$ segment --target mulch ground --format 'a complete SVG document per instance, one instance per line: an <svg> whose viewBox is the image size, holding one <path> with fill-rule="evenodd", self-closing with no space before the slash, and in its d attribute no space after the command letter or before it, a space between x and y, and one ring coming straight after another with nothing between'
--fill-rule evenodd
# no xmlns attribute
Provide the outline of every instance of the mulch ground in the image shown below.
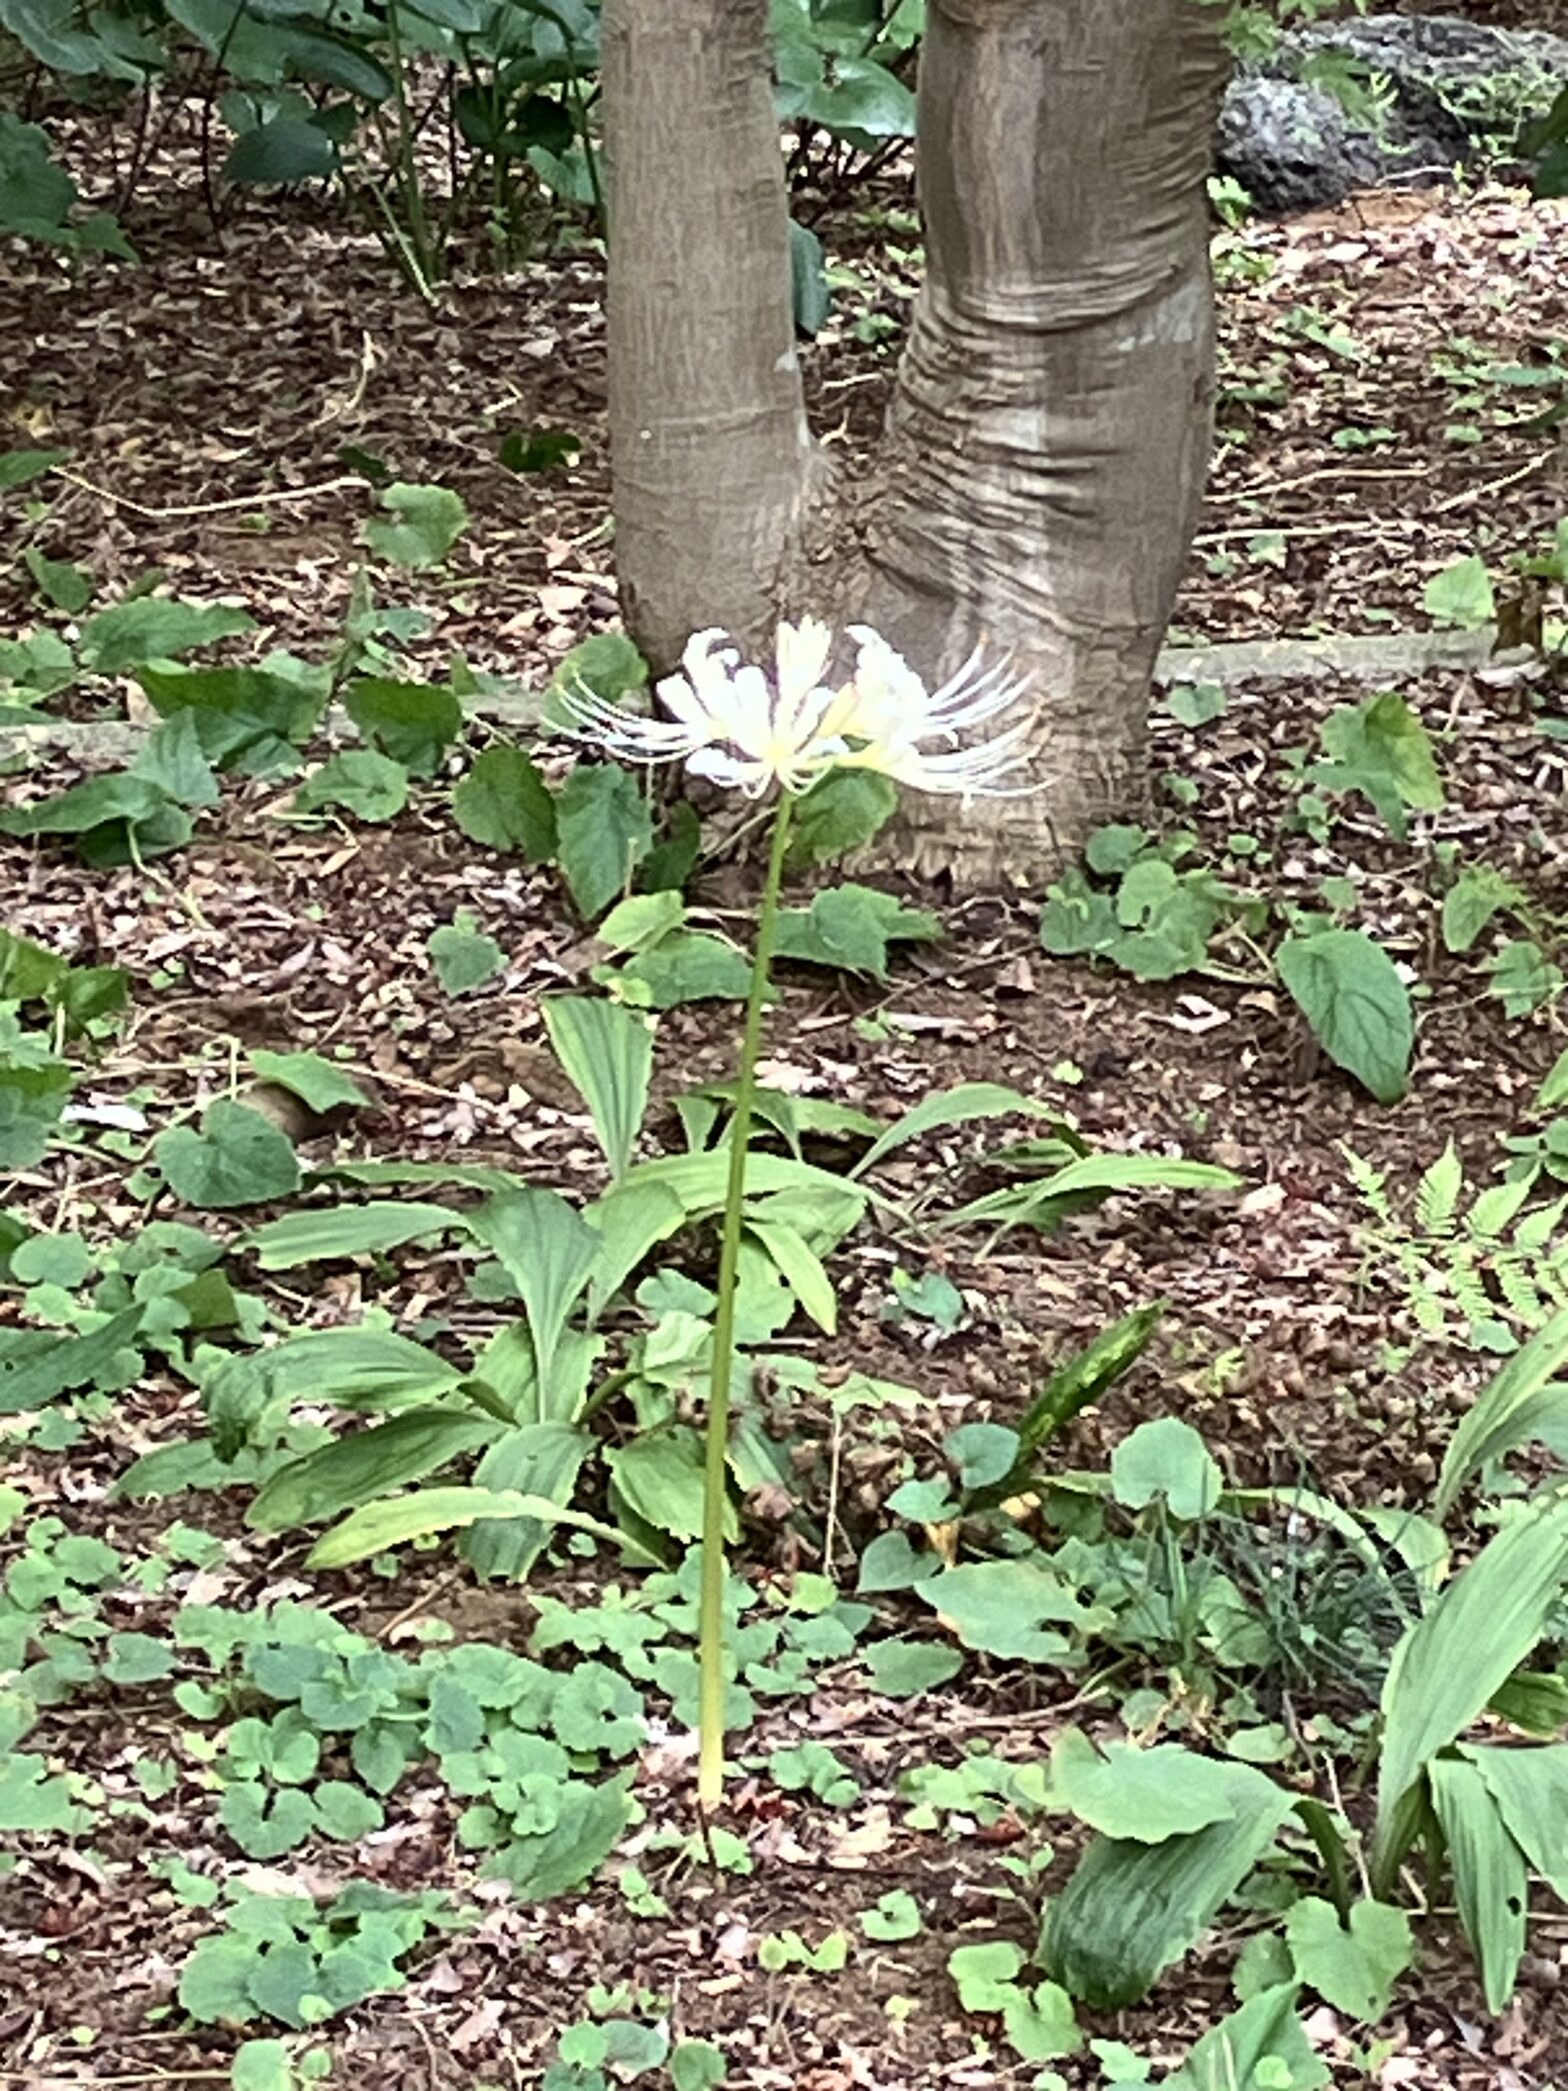
<svg viewBox="0 0 1568 2091"><path fill-rule="evenodd" d="M1412 1098L1381 1111L1326 1065L1265 973L1144 987L1041 954L1031 909L987 899L954 907L938 950L900 965L890 992L795 975L772 1027L774 1080L888 1113L949 1081L1005 1075L1070 1112L1095 1144L1172 1149L1226 1163L1248 1183L1235 1199L1122 1203L1042 1241L1014 1236L982 1256L967 1235L931 1252L972 1306L968 1328L934 1343L884 1318L890 1245L864 1234L841 1260L842 1355L928 1392L915 1450L965 1419L1012 1416L1048 1361L1136 1303L1171 1303L1149 1358L1069 1446L1086 1463L1142 1416L1171 1411L1199 1425L1236 1480L1299 1479L1362 1502L1419 1503L1484 1362L1436 1349L1398 1375L1383 1350L1412 1334L1388 1293L1367 1289L1343 1142L1405 1189L1450 1136L1480 1180L1559 1047L1555 1019L1510 1024L1434 938L1433 843L1489 858L1557 913L1566 876L1562 765L1528 728L1528 693L1506 679L1436 674L1405 693L1441 740L1449 805L1407 846L1350 813L1324 849L1293 829L1280 759L1361 687L1255 683L1199 733L1159 718L1155 767L1197 786L1186 820L1216 853L1240 829L1257 839L1270 893L1308 902L1327 871L1355 877L1367 916L1427 985ZM313 207L237 204L216 238L193 193L155 184L130 216L143 268L72 271L45 256L16 264L0 401L4 442L57 445L72 461L29 541L120 588L156 566L182 591L244 599L270 643L308 650L342 618L367 492L344 457L368 451L396 477L454 486L474 517L427 647L533 685L585 633L612 623L600 272L592 255L549 256L508 278L460 280L434 315L398 289L377 249ZM1229 242L1217 470L1177 625L1190 638L1382 630L1419 621L1424 579L1476 547L1500 561L1548 535L1565 501L1558 431L1517 427L1542 400L1483 383L1485 368L1549 363L1568 334L1562 214L1490 188L1470 196L1379 197ZM88 1089L106 1099L155 1083L160 1110L222 1090L235 1048L353 1046L381 1101L357 1135L368 1153L489 1159L580 1180L593 1170L580 1120L545 1056L537 995L583 975L590 952L552 882L477 856L441 812L413 810L389 830L279 828L273 790L245 785L149 883L9 843L0 859L8 925L134 975L136 1012ZM536 2083L553 2034L592 1982L628 1981L671 1999L681 2031L722 2040L737 2082L806 2088L1030 2083L1035 2070L978 2051L942 1968L954 1944L1000 1931L1030 1942L993 1838L911 1832L892 1789L911 1756L982 1738L1019 1757L1043 1748L1072 1684L981 1676L926 1717L833 1691L769 1717L777 1730L829 1739L863 1777L862 1803L844 1820L795 1797L741 1792L758 1866L750 1880L671 1879L667 1920L637 1921L607 1892L541 1911L496 1908L413 1980L332 2029L337 2083L359 2087ZM70 1866L26 1861L8 1883L0 1961L0 2083L166 2082L221 2070L231 2042L191 2039L155 2021L194 1925L138 1873L134 1848ZM1568 2080L1559 1982L1568 1948L1548 1923L1531 1980L1502 2022L1487 2021L1460 1957L1439 1950L1388 2021L1389 2051L1367 2066L1329 2013L1313 2025L1341 2080L1436 2087ZM897 343L861 321L902 317L906 283L862 223L838 210L819 229L863 279L806 360L819 427L858 451L880 421ZM106 1500L118 1464L192 1421L156 1386L128 1397L105 1441L61 1456L17 1446L14 1472L76 1522L128 1544L147 1513ZM927 1909L925 1933L836 1979L756 1972L756 1938L787 1925L807 1933L901 1884ZM1150 2008L1094 2030L1172 2057L1221 2009L1227 1952L1165 1984ZM508 953L502 988L454 1005L430 977L424 940L463 905ZM527 1597L476 1595L437 1566L396 1595L465 1631L522 1640ZM697 1008L663 1021L662 1061L690 1083L729 1071L732 1014ZM118 1176L71 1166L20 1186L39 1210L130 1217ZM519 480L496 459L506 430L570 427L583 445L575 468ZM874 1441L846 1452L843 1517L852 1541L874 1532L891 1456ZM60 1730L83 1767L112 1771L135 1737L108 1709L87 1709ZM232 1601L277 1584L278 1557L236 1535ZM746 909L749 880L729 873L694 896L719 912ZM8 561L0 626L25 626L33 612ZM356 1277L299 1309L338 1316L360 1304ZM788 1563L779 1534L756 1533L753 1572Z"/></svg>

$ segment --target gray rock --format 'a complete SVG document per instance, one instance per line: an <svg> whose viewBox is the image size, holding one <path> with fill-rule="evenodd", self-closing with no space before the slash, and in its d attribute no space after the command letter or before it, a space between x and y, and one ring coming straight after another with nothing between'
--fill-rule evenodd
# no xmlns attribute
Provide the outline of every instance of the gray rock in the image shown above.
<svg viewBox="0 0 1568 2091"><path fill-rule="evenodd" d="M1288 33L1266 59L1242 70L1227 92L1216 138L1216 167L1245 186L1260 211L1280 215L1337 203L1359 188L1436 182L1484 152L1507 154L1523 122L1544 112L1568 77L1568 39L1537 31L1505 31L1447 16L1374 16ZM1313 69L1348 60L1357 68L1376 105L1375 116L1351 111L1327 88L1312 82Z"/></svg>
<svg viewBox="0 0 1568 2091"><path fill-rule="evenodd" d="M1216 136L1217 169L1242 184L1258 210L1267 215L1284 216L1340 202L1353 191L1383 185L1392 162L1381 138L1354 120L1338 99L1324 89L1289 79L1258 75L1236 80L1225 95ZM1410 164L1402 153L1397 163L1403 174Z"/></svg>
<svg viewBox="0 0 1568 2091"><path fill-rule="evenodd" d="M1384 73L1401 92L1426 90L1474 138L1497 136L1510 142L1524 116L1543 113L1568 73L1568 39L1549 32L1494 28L1453 16L1376 15L1300 31L1292 39L1306 58L1326 52L1348 56L1375 73Z"/></svg>

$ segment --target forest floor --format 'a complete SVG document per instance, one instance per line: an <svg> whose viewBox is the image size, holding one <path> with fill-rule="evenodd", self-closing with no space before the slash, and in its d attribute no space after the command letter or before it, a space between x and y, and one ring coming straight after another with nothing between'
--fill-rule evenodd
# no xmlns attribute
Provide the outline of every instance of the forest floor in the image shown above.
<svg viewBox="0 0 1568 2091"><path fill-rule="evenodd" d="M886 983L787 967L769 1037L775 1086L890 1118L946 1083L1007 1077L1103 1148L1211 1160L1244 1180L1237 1193L1119 1199L1048 1234L903 1236L866 1223L834 1260L838 1333L791 1330L792 1352L915 1388L919 1403L861 1418L804 1398L794 1457L817 1524L750 1502L739 1573L764 1599L823 1569L848 1592L898 1482L933 1470L955 1425L1014 1421L1047 1369L1132 1307L1168 1303L1146 1356L1065 1441L1062 1463L1091 1470L1138 1420L1170 1414L1197 1426L1233 1485L1305 1484L1346 1504L1424 1507L1453 1422L1497 1364L1455 1333L1426 1334L1369 1239L1345 1150L1386 1180L1397 1212L1451 1139L1473 1190L1493 1181L1564 1041L1557 994L1510 1014L1494 966L1506 934L1550 961L1568 894L1561 690L1544 661L1396 681L1436 745L1445 801L1398 836L1354 794L1304 821L1299 763L1330 714L1371 694L1341 678L1251 681L1156 716L1157 827L1192 831L1191 860L1285 908L1340 891L1417 984L1418 1038L1408 1097L1383 1108L1322 1056L1262 955L1234 945L1210 968L1159 984L1041 950L1038 898L953 902L938 943L897 958ZM429 1932L401 1989L357 2005L315 2037L344 2086L530 2085L578 2020L658 2025L723 2048L730 2083L816 2090L1035 2083L991 2011L965 2012L946 1969L954 1947L997 1937L1032 1947L1039 1885L1057 1887L1075 1848L1036 1876L1027 1790L1009 1783L1074 1715L1111 1734L1134 1685L1158 1695L1148 1731L1202 1740L1241 1717L1183 1695L1156 1662L1130 1680L976 1654L952 1683L904 1701L876 1691L853 1653L773 1701L736 1746L730 1871L697 1860L684 1730L655 1690L634 1793L642 1816L597 1884L538 1905L481 1887L440 1784L399 1788L376 1829L248 1864L225 1834L198 1671L137 1667L134 1649L102 1678L44 1704L28 1743L100 1818L91 1834L22 1836L0 1890L0 2085L226 2082L235 2032L191 2025L172 1992L212 1915L181 1870L257 1894L325 1895L351 1878L478 1899L478 1929ZM88 568L104 600L157 573L176 594L243 604L263 644L321 657L348 615L373 477L453 488L471 523L442 570L400 584L432 619L406 656L437 679L451 658L535 689L582 638L613 626L599 262L584 253L454 285L433 314L397 287L376 247L312 210L237 206L215 240L192 190L149 194L132 229L143 265L72 272L45 257L12 275L0 446L64 452L61 467L0 510L11 547ZM586 1120L547 1052L538 1002L603 959L554 878L469 842L434 784L390 822L287 817L292 783L231 781L186 848L139 868L85 868L50 840L0 842L4 925L85 963L126 968L132 1007L80 1080L72 1133L10 1191L11 1217L99 1246L180 1210L144 1173L146 1139L232 1091L254 1050L335 1055L375 1100L368 1112L291 1123L304 1158L486 1163L569 1187L601 1188ZM1559 415L1568 385L1563 209L1491 190L1363 199L1337 212L1222 237L1220 448L1173 643L1422 630L1430 578L1477 552L1528 629L1513 562L1546 546L1567 505ZM104 1630L166 1640L173 1605L318 1604L386 1650L417 1656L431 1627L521 1649L547 1597L602 1604L604 1568L561 1548L524 1591L478 1583L444 1547L355 1571L307 1572L301 1537L246 1528L243 1489L128 1501L113 1486L132 1458L202 1428L196 1394L157 1358L134 1384L5 1420L9 1582L57 1545L43 1518L116 1548L119 1565L50 1595ZM1540 1911L1517 2000L1494 2020L1440 1915L1376 2031L1309 2004L1310 2037L1337 2081L1420 2087L1568 2082L1568 1917ZM826 214L836 312L805 358L817 429L852 470L876 435L915 274L914 229L895 197L879 215ZM451 1256L411 1247L267 1275L240 1246L230 1264L283 1328L340 1326L378 1304L402 1331L464 1343L495 1327ZM1163 2064L1230 2008L1229 1970L1258 1910L1236 1914L1143 2005L1085 2026ZM654 1145L676 1144L669 1095L731 1071L735 1007L702 1002L660 1019ZM1485 862L1519 895L1470 950L1444 947L1440 899L1458 871ZM426 942L464 908L505 958L493 982L459 999L442 990ZM88 723L148 717L136 683L109 675L62 693L50 713ZM64 786L97 760L81 739L38 748L6 785L17 803ZM745 925L754 874L717 864L691 890L706 923ZM576 461L520 477L498 455L510 431L569 430ZM919 1165L992 1184L974 1136L950 1129L913 1150ZM0 632L34 631L42 615L25 566L0 555ZM840 1767L821 1795L766 1769L801 1744L829 1745ZM901 1307L893 1270L957 1287L954 1313ZM1110 2050L1052 2063L1073 2086L1129 2074ZM894 1890L914 1896L917 1929L859 1922ZM1258 1689L1249 1719L1289 1730L1292 1695ZM843 1930L847 1967L786 1961ZM1297 1736L1283 1775L1309 1784L1313 1749ZM900 1626L920 1608L898 1593L870 1601ZM0 1330L25 1312L16 1284L0 1294Z"/></svg>

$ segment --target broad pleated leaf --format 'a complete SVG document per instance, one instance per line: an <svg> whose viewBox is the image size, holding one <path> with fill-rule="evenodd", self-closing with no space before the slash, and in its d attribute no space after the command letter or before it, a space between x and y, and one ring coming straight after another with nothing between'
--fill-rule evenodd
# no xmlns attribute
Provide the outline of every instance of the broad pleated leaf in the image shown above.
<svg viewBox="0 0 1568 2091"><path fill-rule="evenodd" d="M680 1427L667 1431L645 1433L607 1456L618 1496L632 1513L650 1527L680 1540L695 1541L702 1531L704 1476L701 1440L693 1430ZM732 1504L725 1504L725 1538L734 1540L739 1534Z"/></svg>
<svg viewBox="0 0 1568 2091"><path fill-rule="evenodd" d="M1543 1637L1568 1569L1568 1496L1543 1499L1525 1508L1440 1595L1430 1612L1403 1637L1395 1650L1382 1695L1384 1732L1378 1791L1378 1823L1373 1855L1373 1889L1382 1893L1393 1880L1409 1820L1406 1803L1431 1758L1457 1738Z"/></svg>
<svg viewBox="0 0 1568 2091"><path fill-rule="evenodd" d="M1498 1805L1474 1764L1465 1758L1442 1756L1428 1767L1432 1802L1447 1844L1459 1914L1479 1965L1488 2009L1500 2013L1512 1997L1526 1943L1528 1873L1525 1858L1505 1827Z"/></svg>
<svg viewBox="0 0 1568 2091"><path fill-rule="evenodd" d="M1022 1115L1040 1119L1054 1119L1057 1114L1043 1102L1004 1085L986 1082L960 1084L951 1090L925 1099L884 1131L850 1173L861 1177L897 1148L922 1135L947 1126L969 1123L1006 1115Z"/></svg>
<svg viewBox="0 0 1568 2091"><path fill-rule="evenodd" d="M805 1311L825 1333L834 1334L837 1321L837 1300L833 1285L822 1262L796 1228L776 1220L752 1218L748 1224L748 1235L760 1244Z"/></svg>
<svg viewBox="0 0 1568 2091"><path fill-rule="evenodd" d="M1568 1307L1560 1309L1503 1367L1484 1389L1451 1438L1440 1473L1435 1508L1439 1517L1445 1516L1469 1478L1483 1466L1528 1442L1546 1419L1559 1420L1568 1410L1568 1389L1552 1386L1568 1357Z"/></svg>
<svg viewBox="0 0 1568 2091"><path fill-rule="evenodd" d="M1523 1853L1531 1868L1547 1882L1559 1898L1568 1902L1568 1744L1511 1749L1467 1747L1463 1753L1479 1773L1498 1808L1506 1828Z"/></svg>
<svg viewBox="0 0 1568 2091"><path fill-rule="evenodd" d="M391 1332L353 1328L304 1332L266 1351L224 1355L201 1381L204 1408L219 1456L228 1459L249 1436L252 1427L273 1403L285 1410L306 1399L344 1407L391 1411L413 1403L440 1399L461 1380L461 1371L432 1351Z"/></svg>
<svg viewBox="0 0 1568 2091"><path fill-rule="evenodd" d="M313 1261L337 1260L363 1254L381 1253L433 1233L466 1229L467 1217L449 1206L415 1201L384 1200L303 1210L287 1214L252 1231L246 1244L257 1256L261 1270L288 1270Z"/></svg>
<svg viewBox="0 0 1568 2091"><path fill-rule="evenodd" d="M1113 1195L1134 1190L1234 1190L1243 1182L1231 1170L1181 1157L1125 1154L1100 1154L1081 1157L1048 1176L982 1196L941 1217L941 1226L958 1226L985 1222L998 1226L1029 1225L1050 1233L1073 1211L1092 1206Z"/></svg>
<svg viewBox="0 0 1568 2091"><path fill-rule="evenodd" d="M1539 1739L1555 1741L1568 1726L1568 1678L1551 1672L1522 1670L1514 1673L1491 1699L1488 1710L1499 1715L1510 1724Z"/></svg>
<svg viewBox="0 0 1568 2091"><path fill-rule="evenodd" d="M700 1153L663 1157L635 1165L625 1180L627 1184L658 1183L674 1192L692 1219L716 1213L723 1208L729 1164L728 1141ZM748 1156L746 1180L748 1200L796 1190L841 1200L855 1194L864 1202L872 1202L877 1194L805 1162L764 1152L753 1152Z"/></svg>
<svg viewBox="0 0 1568 2091"><path fill-rule="evenodd" d="M570 1503L582 1465L592 1448L592 1437L562 1421L546 1421L511 1431L494 1442L476 1467L475 1480L480 1486L540 1497L563 1507ZM466 1531L460 1551L481 1576L521 1582L526 1577L550 1536L551 1524L535 1517L482 1520Z"/></svg>
<svg viewBox="0 0 1568 2091"><path fill-rule="evenodd" d="M1189 1950L1269 1847L1292 1809L1292 1797L1249 1766L1226 1766L1235 1815L1199 1831L1151 1845L1097 1836L1064 1890L1050 1906L1041 1944L1046 1967L1071 1993L1098 2008L1123 2008L1145 1995L1163 1970Z"/></svg>
<svg viewBox="0 0 1568 2091"><path fill-rule="evenodd" d="M599 1521L536 1496L472 1486L430 1488L368 1505L354 1512L319 1540L307 1559L307 1567L325 1569L348 1566L409 1541L448 1530L466 1528L486 1518L528 1518L583 1530L623 1551L643 1565L661 1566L628 1536Z"/></svg>
<svg viewBox="0 0 1568 2091"><path fill-rule="evenodd" d="M1264 2081L1288 2084L1290 2091L1315 2091L1330 2080L1330 2071L1316 2051L1295 2010L1300 1985L1279 1983L1258 1993L1208 2031L1195 2044L1181 2068L1164 2079L1162 2091L1254 2091ZM1261 2072L1266 2061L1276 2073L1266 2080Z"/></svg>
<svg viewBox="0 0 1568 2091"><path fill-rule="evenodd" d="M62 1393L88 1386L111 1367L120 1352L132 1344L146 1309L141 1304L122 1310L86 1334L68 1334L53 1330L4 1331L6 1342L0 1348L0 1414L19 1414L41 1407Z"/></svg>
<svg viewBox="0 0 1568 2091"><path fill-rule="evenodd" d="M594 1372L604 1352L604 1340L590 1332L569 1327L562 1331L555 1349L548 1388L541 1388L536 1369L532 1341L526 1322L518 1319L499 1329L476 1359L472 1377L464 1384L467 1397L509 1428L544 1423L575 1424L586 1401Z"/></svg>
<svg viewBox="0 0 1568 2091"><path fill-rule="evenodd" d="M551 1378L556 1349L571 1310L586 1286L599 1251L599 1237L570 1204L556 1192L530 1186L489 1199L473 1216L474 1233L494 1251L523 1298L533 1345L543 1412L552 1413Z"/></svg>
<svg viewBox="0 0 1568 2091"><path fill-rule="evenodd" d="M564 996L545 998L541 1009L557 1060L588 1106L599 1142L616 1182L624 1176L645 1114L653 1062L653 1030L644 1017L619 1003L590 997Z"/></svg>
<svg viewBox="0 0 1568 2091"><path fill-rule="evenodd" d="M490 1417L452 1409L422 1409L409 1412L337 1440L290 1462L272 1476L252 1501L246 1521L257 1530L279 1532L330 1518L424 1477L466 1451L477 1449L495 1437L500 1426Z"/></svg>
<svg viewBox="0 0 1568 2091"><path fill-rule="evenodd" d="M583 1218L598 1231L600 1246L589 1284L588 1309L590 1323L595 1321L654 1247L680 1229L687 1220L686 1208L675 1192L659 1182L626 1181L584 1209Z"/></svg>

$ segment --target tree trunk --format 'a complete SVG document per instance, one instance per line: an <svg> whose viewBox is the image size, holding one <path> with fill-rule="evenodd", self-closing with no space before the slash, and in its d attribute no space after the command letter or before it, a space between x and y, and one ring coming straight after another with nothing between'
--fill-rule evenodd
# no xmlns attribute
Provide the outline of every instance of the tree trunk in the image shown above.
<svg viewBox="0 0 1568 2091"><path fill-rule="evenodd" d="M1209 454L1213 349L1205 177L1224 64L1216 6L1205 0L930 0L920 63L918 165L929 269L896 385L886 445L869 490L822 532L854 556L807 559L821 513L822 467L807 430L792 333L785 189L771 97L764 0L604 0L606 139L611 174L610 375L618 568L627 623L661 668L694 629L721 623L754 646L782 610L861 615L885 633L929 682L953 672L977 643L1032 674L1036 792L972 806L910 798L893 842L903 862L971 884L1042 881L1106 818L1144 798L1148 685L1190 541Z"/></svg>
<svg viewBox="0 0 1568 2091"><path fill-rule="evenodd" d="M1037 790L1029 797L966 807L909 804L904 855L921 870L951 869L963 884L1040 880L1105 819L1144 799L1149 681L1194 529L1211 440L1213 329L1205 179L1224 64L1215 7L1192 0L931 0L920 64L918 166L929 270L897 381L887 444L888 491L871 531L868 617L927 675L952 673L978 642L1033 674Z"/></svg>
<svg viewBox="0 0 1568 2091"><path fill-rule="evenodd" d="M773 627L797 566L811 493L822 472L806 420L793 326L785 178L772 92L767 0L604 0L601 23L610 245L608 328L616 560L624 618L651 659L666 668L695 630L721 624L753 648Z"/></svg>

